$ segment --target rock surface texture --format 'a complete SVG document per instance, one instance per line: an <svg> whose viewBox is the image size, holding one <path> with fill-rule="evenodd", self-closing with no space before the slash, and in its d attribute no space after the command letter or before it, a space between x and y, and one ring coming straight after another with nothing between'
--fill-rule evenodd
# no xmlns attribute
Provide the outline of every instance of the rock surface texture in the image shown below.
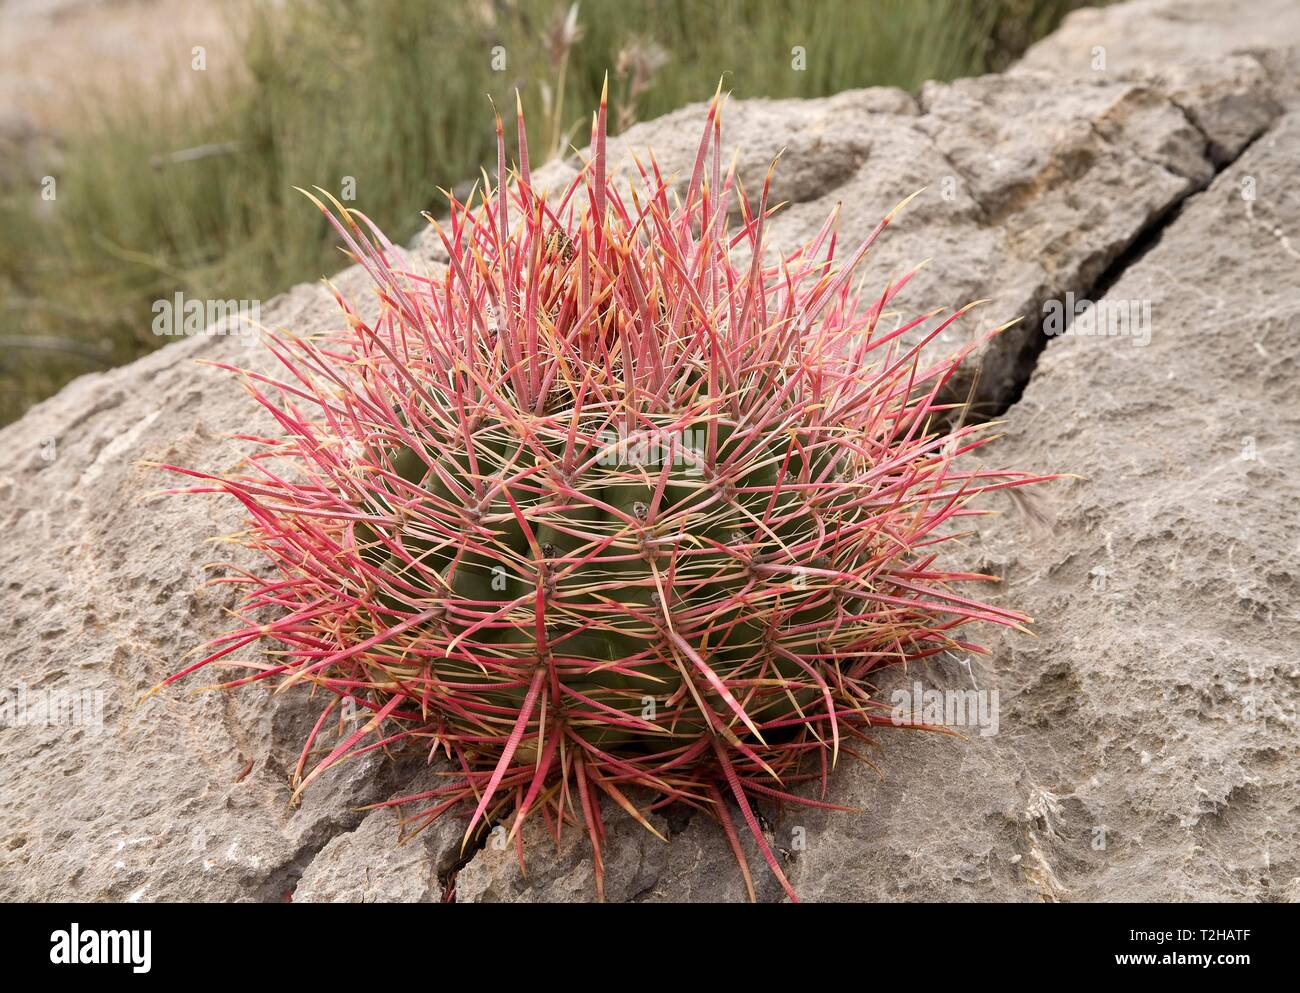
<svg viewBox="0 0 1300 993"><path fill-rule="evenodd" d="M1300 900L1299 614L1300 404L1300 9L1285 0L1159 0L1078 12L1007 74L926 86L918 97L879 88L810 102L754 101L728 106L723 131L751 191L783 146L774 195L790 204L771 226L771 245L794 245L840 203L842 244L863 236L899 200L926 186L869 257L867 274L880 283L931 257L903 300L916 311L990 298L941 348L1017 315L1026 318L985 352L974 388L979 409L1006 422L987 459L1020 468L1078 473L1044 492L1039 523L1007 504L966 545L971 565L1004 578L995 596L1035 617L1037 638L988 631L989 658L951 659L881 679L881 695L913 685L998 691L998 734L957 738L881 732L871 768L845 761L832 778L832 799L862 813L763 812L796 891L809 900ZM0 729L0 898L96 900L592 900L592 860L574 831L559 852L531 823L526 877L509 845L460 854L461 825L449 820L397 847L397 815L356 807L420 788L422 765L373 757L335 770L290 808L287 781L316 708L298 693L142 694L225 626L233 588L204 581L254 564L238 544L213 540L241 527L233 500L142 496L169 483L139 459L224 468L241 452L230 433L256 432L261 418L232 377L192 359L264 364L268 356L239 338L210 335L172 345L128 367L80 379L0 433L2 680L10 695L70 691L103 703L102 727L8 720ZM741 900L742 882L722 836L704 817L660 819L667 845L612 810L605 885L608 900ZM652 146L665 171L684 173L703 117L698 105L634 128L610 149L615 160ZM263 322L305 331L339 324L326 291L305 285L263 306ZM1096 301L1058 338L1044 335L1044 315L1063 299ZM366 286L354 269L335 282L360 302ZM557 188L577 166L553 163L541 183ZM755 857L760 899L782 897ZM1078 333L1107 320L1127 334Z"/></svg>

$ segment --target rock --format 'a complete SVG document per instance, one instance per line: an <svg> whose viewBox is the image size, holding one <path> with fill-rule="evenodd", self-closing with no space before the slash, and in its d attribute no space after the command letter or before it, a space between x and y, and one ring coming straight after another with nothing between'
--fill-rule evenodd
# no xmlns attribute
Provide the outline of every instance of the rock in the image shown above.
<svg viewBox="0 0 1300 993"><path fill-rule="evenodd" d="M1004 696L1003 720L1029 779L1063 799L1058 838L1044 850L1069 896L1083 900L1267 900L1281 897L1298 873L1300 845L1293 827L1300 788L1300 743L1296 731L1300 676L1294 646L1300 634L1300 546L1293 524L1300 501L1300 408L1293 402L1300 346L1300 112L1282 118L1183 210L1147 254L1124 271L1097 304L1103 309L1151 308L1150 340L1066 336L1050 343L992 458L1001 463L1068 469L1081 475L1054 488L1051 540L1028 541L1014 516L986 530L981 552L985 567L1004 576L1008 598L1037 619L1038 640L996 638L997 682Z"/></svg>
<svg viewBox="0 0 1300 993"><path fill-rule="evenodd" d="M1246 0L1237 4L1228 0L1130 0L1120 3L1081 8L1071 12L1055 32L1031 46L1019 64L1045 71L1073 73L1114 72L1148 73L1162 66L1183 64L1192 59L1246 53L1290 52L1300 41L1300 11L1288 0Z"/></svg>
<svg viewBox="0 0 1300 993"><path fill-rule="evenodd" d="M538 818L532 818L523 825L525 862L521 870L515 843L508 838L504 827L498 828L481 851L456 875L457 902L577 902L590 900L595 892L594 858L584 831L567 825L557 850ZM611 819L603 853L606 899L612 902L632 902L641 898L649 886L662 876L668 860L668 845L652 836L629 816ZM663 817L651 815L651 822L663 835L668 829Z"/></svg>
<svg viewBox="0 0 1300 993"><path fill-rule="evenodd" d="M147 457L211 469L234 462L238 448L222 435L266 426L228 376L194 364L192 358L217 356L265 364L267 356L231 339L206 337L165 348L130 366L77 380L4 431L0 491L4 492L3 617L4 722L0 722L0 759L5 771L0 820L0 892L10 899L127 900L278 900L291 891L301 867L333 834L360 821L352 807L385 797L397 770L379 757L344 768L290 809L288 781L316 708L297 694L163 692L144 700L145 693L206 640L227 629L235 588L204 582L256 564L236 546L215 547L210 540L241 527L234 508L212 499L145 498L145 493L176 482L133 463ZM328 313L323 291L303 287L268 306L263 316L305 328ZM70 694L83 707L46 726L36 705L52 692ZM207 571L205 563L223 560L231 565Z"/></svg>
<svg viewBox="0 0 1300 993"><path fill-rule="evenodd" d="M742 875L721 827L698 811L674 811L671 818L651 813L649 821L665 840L661 840L619 810L607 814L607 838L603 848L605 899L609 902L743 902L749 898ZM567 826L558 848L537 819L529 819L523 829L525 861L521 871L515 847L501 834L495 845L490 841L454 878L457 902L585 902L595 898L594 861L586 835ZM780 885L766 867L760 852L734 808L730 811L746 854L757 899L770 903L783 897ZM778 847L782 840L770 831L766 836L769 846Z"/></svg>
<svg viewBox="0 0 1300 993"><path fill-rule="evenodd" d="M382 808L368 812L353 830L335 835L310 861L292 893L294 902L404 902L441 902L460 856L465 819L448 816L427 825L416 816L422 807L418 805ZM421 773L386 799L396 800L437 786L436 776Z"/></svg>
<svg viewBox="0 0 1300 993"><path fill-rule="evenodd" d="M1080 9L1069 14L1058 30L1030 47L1016 68L1099 79L1163 79L1170 93L1209 134L1222 127L1230 135L1239 129L1248 130L1256 114L1236 100L1240 91L1223 82L1263 69L1280 97L1293 104L1300 96L1300 60L1296 59L1300 38L1300 9L1290 0L1249 0L1240 4L1221 0L1132 0L1128 2ZM1233 108L1245 118L1233 121Z"/></svg>
<svg viewBox="0 0 1300 993"><path fill-rule="evenodd" d="M999 733L968 738L883 731L869 757L881 774L844 757L827 797L862 814L764 810L770 838L804 899L1280 899L1297 892L1295 670L1297 546L1288 524L1297 504L1295 403L1300 151L1293 91L1295 20L1284 7L1203 1L1193 4L1128 3L1074 18L1009 74L925 87L918 99L882 88L813 101L746 101L728 107L723 130L751 198L783 145L775 193L790 204L770 225L770 247L805 238L839 202L841 245L863 237L901 199L927 186L881 241L865 273L876 285L933 256L901 300L913 312L991 297L981 319L967 318L934 347L952 349L977 331L1021 314L1027 318L986 350L975 396L982 412L1007 412L998 462L1081 474L1049 492L1053 525L1041 534L1013 512L985 522L969 550L973 566L1004 576L1004 599L1036 616L1039 639L986 633L994 654L984 661L949 660L880 679L883 698L924 685L999 691ZM288 783L317 706L301 694L251 687L232 694L144 693L227 627L236 589L204 580L262 567L237 544L210 541L242 526L235 508L212 497L144 497L172 481L139 460L224 468L244 450L232 435L266 428L235 378L191 358L270 368L272 357L234 337L204 336L169 346L127 367L81 378L0 433L0 480L6 541L0 551L5 721L0 726L0 898L53 900L438 900L452 883L458 900L591 899L591 855L572 831L557 851L539 823L529 824L526 878L510 850L487 846L461 865L459 823L438 824L399 848L396 815L355 808L416 790L429 774L422 765L372 756L327 774L292 808ZM615 810L608 813L607 896L617 900L740 900L745 888L723 837L705 814L658 819L667 845ZM1150 341L1041 336L1043 305L1066 296L1151 306ZM611 162L652 144L662 167L684 181L703 116L698 105L636 127L611 146ZM341 324L328 293L306 285L262 306L263 322L307 332ZM86 714L53 726L14 718L18 691L37 701L50 689L85 694ZM1061 71L1094 35L1107 44L1107 72ZM749 860L761 900L783 896L752 849ZM567 160L538 171L538 184L557 188L577 167ZM364 307L365 280L352 268L335 282ZM439 251L425 238L415 250L435 262Z"/></svg>

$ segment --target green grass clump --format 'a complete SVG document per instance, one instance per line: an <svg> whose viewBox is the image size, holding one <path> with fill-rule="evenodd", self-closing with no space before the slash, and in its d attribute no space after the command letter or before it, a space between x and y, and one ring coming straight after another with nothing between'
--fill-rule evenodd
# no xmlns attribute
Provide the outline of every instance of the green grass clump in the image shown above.
<svg viewBox="0 0 1300 993"><path fill-rule="evenodd" d="M735 97L812 97L869 85L905 86L999 69L1080 0L663 0L582 0L572 21L569 2L354 0L289 0L241 12L237 66L214 66L180 97L156 87L91 111L64 139L55 201L42 201L38 176L11 182L0 194L0 419L5 423L79 373L127 361L171 339L151 333L153 303L179 292L196 299L262 299L341 266L325 225L292 188L318 185L341 196L350 176L356 195L347 205L361 209L392 234L406 239L420 227L419 211L437 208L437 188L456 186L492 160L486 94L508 108L518 86L532 120L542 122L534 156L586 139L583 109L597 102L604 72L611 69L611 125L617 129L711 94L721 73ZM805 71L790 67L795 44L807 50ZM505 72L492 67L496 46L505 51Z"/></svg>

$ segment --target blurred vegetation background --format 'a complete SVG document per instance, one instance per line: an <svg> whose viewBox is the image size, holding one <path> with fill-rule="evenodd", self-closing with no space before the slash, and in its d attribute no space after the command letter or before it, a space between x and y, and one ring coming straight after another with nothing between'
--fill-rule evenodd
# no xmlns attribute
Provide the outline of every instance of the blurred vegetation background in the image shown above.
<svg viewBox="0 0 1300 993"><path fill-rule="evenodd" d="M266 299L291 285L335 271L344 263L321 217L292 187L319 185L338 194L346 176L355 180L355 205L398 240L418 231L421 210L438 210L436 188L455 187L494 159L490 96L509 109L516 86L523 93L535 163L572 142L581 146L607 68L611 79L611 127L618 130L711 95L720 75L735 97L812 97L875 84L917 89L922 82L999 70L1083 0L579 0L281 0L275 3L231 3L224 9L233 43L219 48L200 72L191 46L172 45L170 71L131 78L129 63L112 90L86 79L75 118L60 123L55 156L0 171L0 424L10 421L76 375L128 361L169 340L151 333L152 304L180 292L193 299ZM793 71L791 48L806 49L806 71ZM76 79L75 60L61 71Z"/></svg>

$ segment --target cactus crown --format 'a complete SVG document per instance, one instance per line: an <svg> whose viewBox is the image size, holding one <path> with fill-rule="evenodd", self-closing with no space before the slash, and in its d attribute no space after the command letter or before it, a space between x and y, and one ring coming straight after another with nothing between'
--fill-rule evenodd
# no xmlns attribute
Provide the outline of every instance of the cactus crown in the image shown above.
<svg viewBox="0 0 1300 993"><path fill-rule="evenodd" d="M832 807L809 789L871 725L895 723L869 695L872 669L961 647L956 630L974 619L1018 627L1027 618L958 595L955 582L986 578L943 570L937 554L977 494L1042 478L959 466L956 459L984 442L979 426L944 427L944 384L982 337L942 361L923 348L961 315L881 324L911 272L867 300L851 279L888 218L837 267L834 214L809 242L778 258L763 251L773 170L754 204L720 158L720 95L713 98L690 176L675 186L651 155L627 190L606 176L605 101L594 119L590 159L556 199L533 188L521 111L517 169L508 174L500 117L496 188L485 178L477 208L450 197L450 219L434 224L447 265L423 274L361 214L313 197L377 288L380 314L368 320L340 296L347 329L308 340L283 334L268 343L290 374L283 379L244 370L246 386L283 427L226 477L176 469L240 500L253 518L247 539L277 566L270 577L247 575L246 624L169 682L268 637L280 646L272 664L254 662L227 687L270 677L319 686L330 698L295 770L297 792L338 761L404 739L422 739L448 758L445 786L396 801L419 807L407 823L417 828L458 806L470 812L466 839L491 822L518 827L540 809L554 832L568 820L586 828L601 886L602 800L611 800L653 831L645 812L674 801L697 806L721 822L753 897L752 883L730 812L734 805L785 890L794 895L758 824L757 801ZM370 711L328 751L316 744L343 699Z"/></svg>

